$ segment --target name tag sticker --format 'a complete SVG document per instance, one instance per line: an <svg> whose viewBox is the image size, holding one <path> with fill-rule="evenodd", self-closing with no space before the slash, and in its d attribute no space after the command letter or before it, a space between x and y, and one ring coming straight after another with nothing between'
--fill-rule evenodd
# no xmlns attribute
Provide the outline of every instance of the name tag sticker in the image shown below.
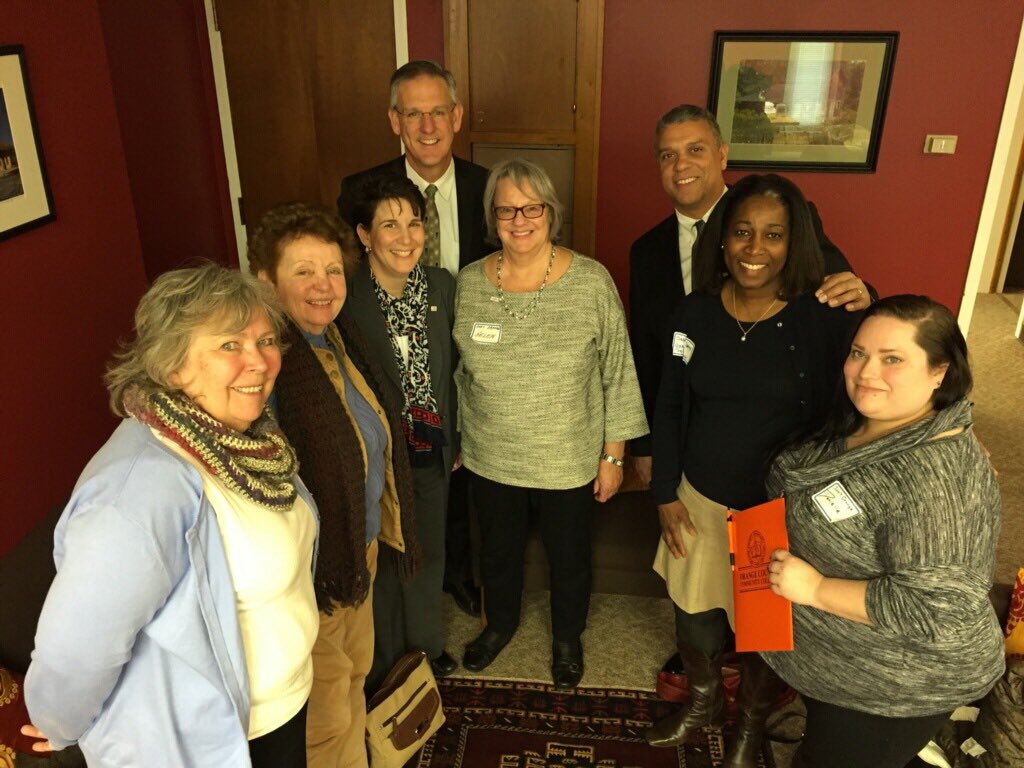
<svg viewBox="0 0 1024 768"><path fill-rule="evenodd" d="M837 480L812 496L814 503L830 523L838 522L863 513L863 511L842 484Z"/></svg>
<svg viewBox="0 0 1024 768"><path fill-rule="evenodd" d="M689 363L696 345L686 334L677 331L673 333L672 348L672 354L678 357L682 357L684 363Z"/></svg>
<svg viewBox="0 0 1024 768"><path fill-rule="evenodd" d="M485 344L497 344L501 336L501 324L476 322L472 326L471 340L478 343Z"/></svg>
<svg viewBox="0 0 1024 768"><path fill-rule="evenodd" d="M429 308L431 312L437 312L437 306L435 305L429 305L431 306Z"/></svg>

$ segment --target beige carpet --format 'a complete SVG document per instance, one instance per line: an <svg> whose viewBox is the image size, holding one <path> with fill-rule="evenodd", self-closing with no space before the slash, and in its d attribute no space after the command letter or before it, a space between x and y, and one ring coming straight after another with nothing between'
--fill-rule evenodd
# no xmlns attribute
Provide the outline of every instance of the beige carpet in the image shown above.
<svg viewBox="0 0 1024 768"><path fill-rule="evenodd" d="M1013 336L1023 293L1009 295L979 294L968 338L968 344L975 381L973 396L975 404L975 432L991 454L991 460L998 473L1003 505L1003 520L997 557L996 580L1012 581L1018 567L1024 566L1024 345Z"/></svg>
<svg viewBox="0 0 1024 768"><path fill-rule="evenodd" d="M1003 499L1003 524L997 556L996 579L1010 581L1019 566L1024 566L1024 345L1012 336L1022 295L1008 297L984 293L978 297L969 340L975 383L976 432L991 453L993 465L998 469ZM594 594L587 632L583 638L586 671L581 685L593 687L604 686L653 690L656 672L673 650L674 638L671 604L669 600L605 594ZM525 596L522 622L519 632L502 654L481 676L460 669L456 675L468 677L489 677L550 682L550 624L547 592L528 592ZM479 621L460 613L449 596L444 597L449 630L448 650L460 661L464 645L480 631ZM779 768L788 768L792 747L776 745L775 753ZM798 712L802 708L798 701L792 707Z"/></svg>

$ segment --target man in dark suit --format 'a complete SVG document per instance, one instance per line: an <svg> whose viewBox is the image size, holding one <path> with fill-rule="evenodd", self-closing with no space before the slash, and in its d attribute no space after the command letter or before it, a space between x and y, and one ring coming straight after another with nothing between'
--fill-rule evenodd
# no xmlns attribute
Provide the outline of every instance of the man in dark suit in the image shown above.
<svg viewBox="0 0 1024 768"><path fill-rule="evenodd" d="M461 128L463 105L458 102L455 80L451 73L432 61L410 61L395 71L390 81L391 105L387 115L393 132L401 137L406 153L383 164L349 176L342 180L338 204L339 214L354 228L352 209L359 187L367 178L381 174L405 175L417 184L427 201L425 227L427 246L423 258L425 265L441 266L455 276L462 267L488 254L492 249L485 244L486 228L482 201L488 170L479 165L454 157L452 147L454 136ZM466 470L458 469L451 476L445 541L446 553L444 589L452 595L460 608L473 615L480 614L480 595L472 580L468 504L468 486Z"/></svg>
<svg viewBox="0 0 1024 768"><path fill-rule="evenodd" d="M653 424L653 414L665 348L664 328L678 301L692 289L690 253L704 224L727 189L722 172L726 169L729 147L723 140L716 118L704 108L683 104L663 115L656 126L655 149L663 186L673 203L675 212L633 242L630 253L630 335L640 387L649 424ZM812 218L825 260L826 279L816 293L820 301L852 311L866 307L871 302L870 289L854 274L844 256L825 235L815 207L811 204ZM651 439L649 435L631 442L630 447L636 469L644 483L650 483L651 461Z"/></svg>

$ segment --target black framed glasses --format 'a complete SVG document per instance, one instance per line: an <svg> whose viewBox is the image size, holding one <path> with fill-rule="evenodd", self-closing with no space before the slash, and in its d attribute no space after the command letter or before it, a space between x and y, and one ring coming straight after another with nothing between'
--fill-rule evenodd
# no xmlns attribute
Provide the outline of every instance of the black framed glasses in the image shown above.
<svg viewBox="0 0 1024 768"><path fill-rule="evenodd" d="M424 111L416 109L411 109L407 111L402 110L397 107L392 107L393 111L399 115L407 124L418 124L424 117L429 115L434 121L447 121L456 105L454 102L446 106L438 107Z"/></svg>
<svg viewBox="0 0 1024 768"><path fill-rule="evenodd" d="M517 214L521 213L526 219L533 219L541 217L544 213L546 208L546 204L541 203L539 204L529 204L525 206L518 207L506 206L495 206L493 210L495 217L500 220L511 220L516 218Z"/></svg>

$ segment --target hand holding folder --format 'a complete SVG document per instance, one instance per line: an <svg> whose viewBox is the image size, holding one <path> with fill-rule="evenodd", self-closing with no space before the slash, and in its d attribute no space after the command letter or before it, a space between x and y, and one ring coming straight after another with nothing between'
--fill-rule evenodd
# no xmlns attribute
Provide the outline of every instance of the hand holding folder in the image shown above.
<svg viewBox="0 0 1024 768"><path fill-rule="evenodd" d="M728 520L733 577L733 584L736 650L740 652L763 651L785 651L793 649L792 603L772 592L767 569L774 549L788 549L789 545L785 522L785 501L779 498L743 511L731 511Z"/></svg>

